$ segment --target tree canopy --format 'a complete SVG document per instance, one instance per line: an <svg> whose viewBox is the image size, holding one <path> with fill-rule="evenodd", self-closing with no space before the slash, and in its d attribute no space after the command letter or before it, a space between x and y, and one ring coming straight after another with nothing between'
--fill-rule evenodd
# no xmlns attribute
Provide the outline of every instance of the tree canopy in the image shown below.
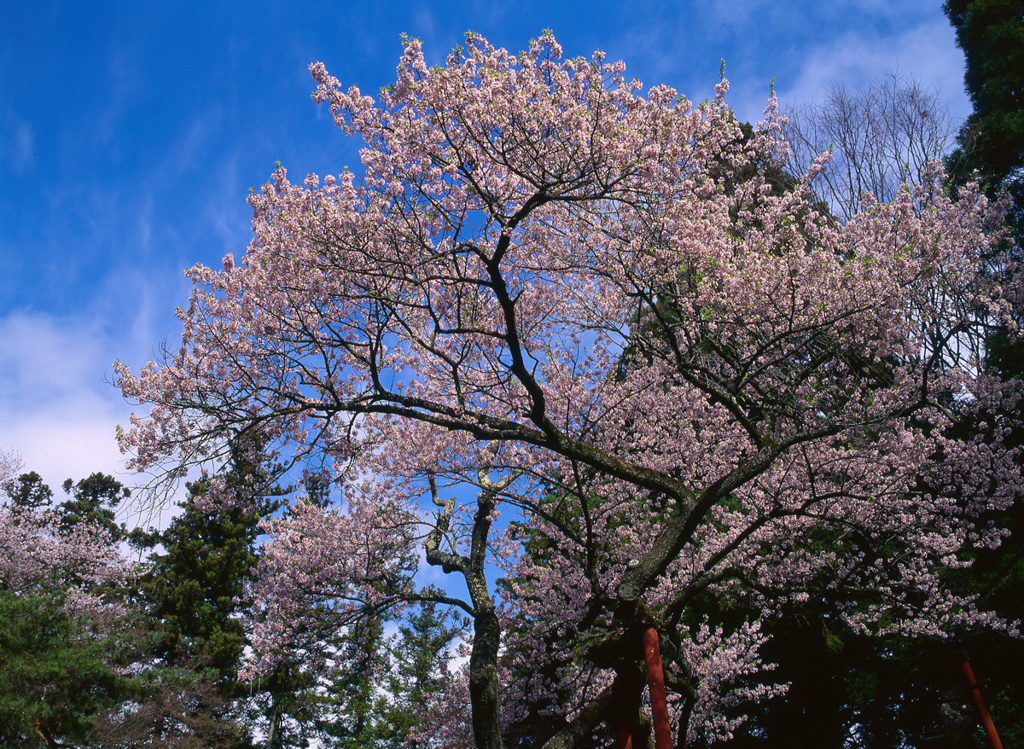
<svg viewBox="0 0 1024 749"><path fill-rule="evenodd" d="M196 265L181 347L137 373L118 363L116 376L125 396L150 407L118 435L139 471L162 467L173 481L192 465L225 457L240 434L257 440L281 464L302 463L309 479L338 481L346 501L342 510L299 500L288 515L263 526L273 537L253 585L264 605L254 625L258 672L317 642L319 628L355 627L369 614L414 602L447 603L473 619L466 673L434 707L451 741L498 749L526 705L548 700L541 742L552 749L607 741L621 725L640 731L639 631L658 627L677 744L727 737L743 719L743 705L784 691L760 678L764 620L807 600L856 633L937 637L978 625L1011 630L954 583L979 548L999 545L1004 533L986 520L1018 498L1022 483L1014 449L1004 444L1021 386L985 369L985 339L993 324L1007 324L1020 287L999 252L1001 211L973 186L949 196L938 164L887 203L870 202L840 228L817 206L810 187L828 159L822 155L790 189L776 190L767 174L788 154L773 100L748 139L725 102L726 82L697 106L667 86L643 87L603 57L565 59L550 33L516 57L472 33L441 67L427 68L419 42L407 39L395 84L370 98L312 65L316 101L327 104L339 128L363 138L362 170L291 184L283 167L251 198L254 238L240 263L228 254L220 271ZM418 556L466 583L464 597L417 584ZM701 616L701 596L758 610L759 617L724 623ZM979 427L968 440L955 428L966 422ZM345 653L321 653L342 669ZM493 564L506 579L497 595Z"/></svg>
<svg viewBox="0 0 1024 749"><path fill-rule="evenodd" d="M962 180L967 180L976 169L988 188L1007 190L1013 198L1012 216L1018 240L1024 235L1024 73L1024 20L1019 3L1014 0L947 0L943 7L956 32L957 44L964 52L966 60L965 85L974 109L962 127L958 140L959 147L949 158L951 171Z"/></svg>
<svg viewBox="0 0 1024 749"><path fill-rule="evenodd" d="M83 523L67 526L57 512L41 503L53 495L36 473L27 473L6 484L11 505L0 504L0 739L17 746L63 746L62 741L83 739L101 711L117 704L127 694L126 679L115 663L118 646L108 634L120 611L103 585L120 577L126 567L107 529Z"/></svg>

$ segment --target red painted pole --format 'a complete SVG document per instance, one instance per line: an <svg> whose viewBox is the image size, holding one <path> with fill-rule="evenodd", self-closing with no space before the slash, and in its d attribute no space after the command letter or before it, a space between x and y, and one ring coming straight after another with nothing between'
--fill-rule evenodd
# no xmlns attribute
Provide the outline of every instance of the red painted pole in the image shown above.
<svg viewBox="0 0 1024 749"><path fill-rule="evenodd" d="M671 737L661 657L657 630L653 627L649 627L643 633L643 645L647 671L653 719L656 749L672 749Z"/></svg>
<svg viewBox="0 0 1024 749"><path fill-rule="evenodd" d="M631 749L631 732L629 726L625 725L620 725L618 729L618 749Z"/></svg>
<svg viewBox="0 0 1024 749"><path fill-rule="evenodd" d="M991 717L986 707L969 661L965 660L963 664L963 672L973 693L974 699L990 742L993 749L1003 749L1002 745L995 728Z"/></svg>

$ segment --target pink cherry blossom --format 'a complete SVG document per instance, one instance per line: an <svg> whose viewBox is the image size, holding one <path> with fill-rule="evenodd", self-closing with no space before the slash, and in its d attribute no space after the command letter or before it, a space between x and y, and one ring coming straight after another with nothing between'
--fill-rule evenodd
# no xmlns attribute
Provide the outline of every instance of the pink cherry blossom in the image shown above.
<svg viewBox="0 0 1024 749"><path fill-rule="evenodd" d="M888 204L866 201L862 212L840 226L814 203L809 187L828 159L817 160L791 190L774 189L768 173L787 155L774 98L752 138L744 139L720 84L711 100L696 106L666 86L643 89L602 56L566 59L550 34L517 57L473 34L441 67L426 67L419 42L407 41L394 84L375 98L343 86L319 63L311 66L316 92L343 132L362 137L361 170L292 183L283 167L251 198L254 237L242 259L225 258L222 271L196 265L180 348L138 372L116 365L124 396L149 408L118 434L134 468L178 480L190 466L215 462L238 433L258 433L279 460L333 472L348 504L332 511L299 504L288 518L267 521L272 542L251 597L265 601L253 673L289 649L309 648L302 635L423 596L457 606L474 620L465 680L451 698L466 700L477 747L495 749L528 700L550 700L559 729L545 746L572 748L642 697L634 678L630 635L642 622L662 628L676 732L726 738L738 725L722 709L779 693L750 681L762 669L757 621L730 632L687 619L695 598L705 592L777 615L812 595L832 599L838 616L861 632L940 636L976 624L1014 630L941 581L942 570L967 566L974 547L998 544L1004 533L985 524L990 513L1018 500L1022 485L1016 452L1002 444L1020 399L1020 382L1004 382L984 371L986 332L1022 298L1010 260L999 254L1001 214L973 186L950 198L938 166ZM418 588L414 575L416 547L427 563L465 580L465 598ZM958 440L951 427L984 418L984 437ZM496 563L508 581L497 598L490 573Z"/></svg>
<svg viewBox="0 0 1024 749"><path fill-rule="evenodd" d="M13 451L7 452L0 449L0 486L13 479L22 466L19 456Z"/></svg>
<svg viewBox="0 0 1024 749"><path fill-rule="evenodd" d="M101 600L92 593L93 586L123 572L125 566L116 546L104 531L82 524L69 530L61 528L59 516L52 512L43 512L22 508L0 506L0 588L17 594L34 593L46 594L58 587L67 593L67 607L77 613L83 613L101 604Z"/></svg>

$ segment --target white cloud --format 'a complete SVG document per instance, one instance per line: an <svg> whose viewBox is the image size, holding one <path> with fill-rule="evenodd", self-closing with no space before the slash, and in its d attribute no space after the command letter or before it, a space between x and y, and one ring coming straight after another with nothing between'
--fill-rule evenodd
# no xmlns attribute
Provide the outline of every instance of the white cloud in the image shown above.
<svg viewBox="0 0 1024 749"><path fill-rule="evenodd" d="M964 54L955 46L954 32L943 15L910 28L894 37L861 35L852 30L810 50L798 76L791 82L780 81L780 99L786 104L798 105L821 99L825 89L835 82L857 86L865 84L887 71L899 71L920 79L925 88L939 90L955 118L962 120L971 110L963 85Z"/></svg>
<svg viewBox="0 0 1024 749"><path fill-rule="evenodd" d="M126 424L132 409L110 383L112 363L121 344L107 335L99 324L84 318L64 319L49 315L16 311L0 318L0 446L5 450L14 449L22 458L24 471L37 471L59 498L62 482L69 477L76 481L95 472L109 473L129 487L139 483L137 475L127 471L114 437L117 424ZM124 507L121 512L123 520L138 516L138 507ZM166 509L153 522L165 525L169 516Z"/></svg>
<svg viewBox="0 0 1024 749"><path fill-rule="evenodd" d="M65 397L73 391L77 395L86 380L101 380L101 374L89 372L101 343L101 335L96 326L88 323L63 323L48 315L13 312L0 322L0 353L5 365L2 383L6 386L3 401L8 401L7 410L21 411L34 410L43 402ZM17 397L11 402L12 389Z"/></svg>

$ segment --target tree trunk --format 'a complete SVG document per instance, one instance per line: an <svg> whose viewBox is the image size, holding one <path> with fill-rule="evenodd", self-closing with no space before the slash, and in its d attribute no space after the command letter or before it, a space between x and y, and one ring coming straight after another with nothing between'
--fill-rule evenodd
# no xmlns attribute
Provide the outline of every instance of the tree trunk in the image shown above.
<svg viewBox="0 0 1024 749"><path fill-rule="evenodd" d="M281 708L279 697L275 690L272 695L267 741L267 749L274 749L279 741L278 737Z"/></svg>
<svg viewBox="0 0 1024 749"><path fill-rule="evenodd" d="M483 611L478 608L474 623L474 639L470 659L469 687L472 709L472 720L477 749L504 749L500 728L500 703L497 661L500 638L500 624L493 607Z"/></svg>

